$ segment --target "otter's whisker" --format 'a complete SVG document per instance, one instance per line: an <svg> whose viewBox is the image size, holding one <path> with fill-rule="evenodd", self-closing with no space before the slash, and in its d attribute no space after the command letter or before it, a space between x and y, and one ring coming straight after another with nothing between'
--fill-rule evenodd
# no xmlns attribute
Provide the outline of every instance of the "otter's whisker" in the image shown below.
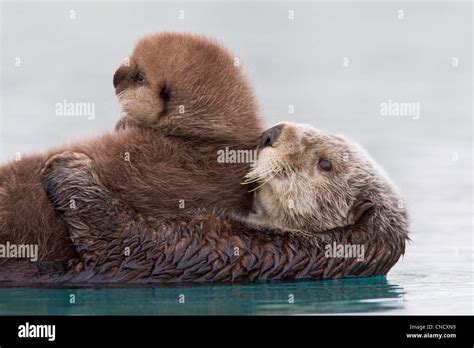
<svg viewBox="0 0 474 348"><path fill-rule="evenodd" d="M245 179L243 183L241 184L245 184L261 181L268 175L273 173L275 170L274 168L270 168L263 171L260 171L256 170L252 171L245 176Z"/></svg>
<svg viewBox="0 0 474 348"><path fill-rule="evenodd" d="M280 168L274 172L275 173L260 185L253 189L248 192L251 192L259 189L267 183L272 179L279 173L281 172L281 168Z"/></svg>
<svg viewBox="0 0 474 348"><path fill-rule="evenodd" d="M266 179L264 178L274 173L274 169L268 169L270 170L262 171L258 171L254 173L251 173L251 175L247 175L242 183L243 184L248 184L256 182L260 182Z"/></svg>

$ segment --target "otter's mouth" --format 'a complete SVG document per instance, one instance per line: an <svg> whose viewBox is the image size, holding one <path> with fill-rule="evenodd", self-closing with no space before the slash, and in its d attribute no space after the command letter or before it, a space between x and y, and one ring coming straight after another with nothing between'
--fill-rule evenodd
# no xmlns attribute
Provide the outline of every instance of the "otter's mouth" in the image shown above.
<svg viewBox="0 0 474 348"><path fill-rule="evenodd" d="M262 184L260 187L274 178L279 173L281 169L279 165L275 162L270 160L263 160L259 152L257 160L251 167L250 171L246 175L243 184L251 184L255 183Z"/></svg>
<svg viewBox="0 0 474 348"><path fill-rule="evenodd" d="M129 100L126 95L126 90L122 90L122 91L116 94L116 96L121 108L121 116L124 117L129 115L130 111L131 108L130 108L128 100Z"/></svg>
<svg viewBox="0 0 474 348"><path fill-rule="evenodd" d="M127 94L128 91L127 90L123 90L117 94L117 99L121 106L123 112L125 113L129 113L130 109L131 109L130 104L131 103L133 98L130 98Z"/></svg>

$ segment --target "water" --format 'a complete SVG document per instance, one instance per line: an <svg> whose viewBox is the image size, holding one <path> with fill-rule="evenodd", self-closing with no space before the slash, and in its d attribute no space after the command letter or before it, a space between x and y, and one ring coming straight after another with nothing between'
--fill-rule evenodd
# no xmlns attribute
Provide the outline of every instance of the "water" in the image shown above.
<svg viewBox="0 0 474 348"><path fill-rule="evenodd" d="M443 2L282 2L270 3L232 2L224 5L215 2L141 3L123 1L119 3L53 3L3 2L2 7L2 47L1 60L2 104L0 122L0 159L3 163L21 153L36 151L112 129L121 112L112 89L112 73L131 50L136 39L146 33L168 29L198 32L217 38L237 53L255 87L267 124L288 120L313 124L317 127L344 134L362 144L390 175L403 194L411 217L411 240L404 257L385 278L314 282L266 283L243 285L107 289L0 289L0 314L308 314L331 313L430 314L474 314L473 283L472 56L472 3ZM65 100L95 102L95 119L57 117L54 105ZM420 117L389 117L380 115L380 105L390 100L421 103ZM68 304L70 293L76 294L76 305ZM289 9L295 10L295 20L288 21ZM185 294L186 304L177 303L179 294ZM185 20L178 19L179 10L185 10ZM288 303L288 294L294 294L295 304ZM289 105L293 105L296 113L288 114ZM343 66L343 58L348 58L349 66ZM405 19L397 19L401 9ZM18 57L22 63L15 67Z"/></svg>
<svg viewBox="0 0 474 348"><path fill-rule="evenodd" d="M400 286L390 283L383 277L376 278L350 279L327 281L272 282L242 285L227 285L179 287L142 288L74 289L0 289L0 314L51 314L55 315L63 314L121 315L119 314L142 315L154 314L167 315L286 315L332 313L358 313L391 311L401 306L404 292ZM71 295L74 295L75 303L71 303Z"/></svg>

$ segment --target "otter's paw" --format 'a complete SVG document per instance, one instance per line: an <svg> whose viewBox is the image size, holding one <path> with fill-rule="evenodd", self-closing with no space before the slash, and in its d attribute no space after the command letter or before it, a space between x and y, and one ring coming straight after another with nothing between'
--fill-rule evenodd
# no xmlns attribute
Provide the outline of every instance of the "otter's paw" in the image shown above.
<svg viewBox="0 0 474 348"><path fill-rule="evenodd" d="M41 173L41 180L44 188L49 197L53 196L57 193L68 187L72 183L76 183L79 178L90 178L93 171L92 166L92 159L85 154L76 152L67 151L60 154L55 155L46 161L45 165Z"/></svg>
<svg viewBox="0 0 474 348"><path fill-rule="evenodd" d="M90 157L83 153L68 151L53 156L47 160L41 174L42 177L46 177L51 175L58 171L60 171L69 168L73 168L77 169L82 168L87 169L91 168L92 159Z"/></svg>

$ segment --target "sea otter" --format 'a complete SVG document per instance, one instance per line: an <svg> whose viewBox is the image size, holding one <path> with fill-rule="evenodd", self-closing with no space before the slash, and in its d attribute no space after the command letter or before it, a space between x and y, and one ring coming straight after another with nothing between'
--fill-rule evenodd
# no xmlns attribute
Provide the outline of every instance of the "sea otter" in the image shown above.
<svg viewBox="0 0 474 348"><path fill-rule="evenodd" d="M48 161L42 175L43 184L51 201L64 220L80 258L67 268L56 270L38 269L31 272L34 281L116 283L191 282L217 282L250 281L258 279L319 279L385 275L404 253L408 232L408 217L398 191L384 172L359 146L343 137L321 131L309 126L284 123L271 128L262 134L259 144L258 160L246 180L259 182L254 199L254 211L248 216L226 216L200 210L190 215L168 219L144 216L136 213L102 184L96 172L94 161L85 154L69 152L55 156ZM349 246L361 246L364 255L347 255L328 249L340 247L344 251ZM69 202L72 196L78 204L71 209Z"/></svg>
<svg viewBox="0 0 474 348"><path fill-rule="evenodd" d="M126 116L117 124L117 132L105 134L90 140L54 149L44 154L26 156L21 160L0 166L0 244L39 244L39 260L68 260L77 256L64 224L52 207L41 185L40 173L48 157L68 150L87 154L94 161L96 174L104 186L136 212L151 216L175 215L200 207L225 211L246 212L251 209L251 196L246 188L239 185L249 168L249 163L220 163L215 160L219 151L227 148L237 150L254 149L263 130L254 93L240 67L234 65L234 56L218 44L203 37L187 34L163 33L146 37L138 42L131 57L116 71L113 82ZM13 264L18 265L17 259L12 259Z"/></svg>
<svg viewBox="0 0 474 348"><path fill-rule="evenodd" d="M342 136L316 129L308 125L301 125L289 123L283 123L271 128L262 135L260 142L260 150L257 164L246 176L246 183L258 182L259 188L254 205L254 212L247 218L255 225L276 227L281 230L310 233L310 235L340 227L351 225L369 210L376 210L373 215L379 218L377 225L385 234L392 230L400 232L407 230L406 226L396 223L407 223L406 211L398 190L386 173L359 144ZM394 226L390 225L393 220Z"/></svg>

